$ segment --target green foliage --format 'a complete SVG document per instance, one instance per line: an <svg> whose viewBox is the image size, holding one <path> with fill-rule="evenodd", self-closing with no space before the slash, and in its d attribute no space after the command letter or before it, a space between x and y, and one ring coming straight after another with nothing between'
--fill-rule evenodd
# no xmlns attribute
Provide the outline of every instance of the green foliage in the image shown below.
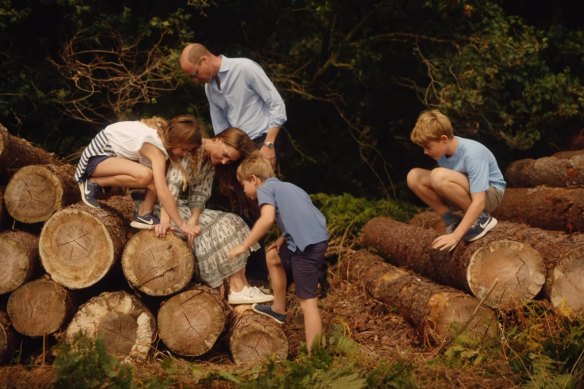
<svg viewBox="0 0 584 389"><path fill-rule="evenodd" d="M368 373L367 380L367 388L381 388L410 389L414 389L419 387L416 382L413 372L413 366L409 363L399 361L393 364L382 363L374 369Z"/></svg>
<svg viewBox="0 0 584 389"><path fill-rule="evenodd" d="M109 387L110 388L131 388L132 378L132 367L122 363L116 359L108 355L105 346L103 339L99 338L95 341L78 333L71 343L61 343L59 351L55 363L57 370L56 387L65 388L85 389Z"/></svg>

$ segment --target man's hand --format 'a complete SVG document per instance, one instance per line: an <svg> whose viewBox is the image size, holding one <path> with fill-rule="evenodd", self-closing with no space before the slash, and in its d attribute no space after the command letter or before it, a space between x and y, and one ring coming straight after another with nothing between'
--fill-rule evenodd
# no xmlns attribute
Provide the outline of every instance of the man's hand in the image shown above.
<svg viewBox="0 0 584 389"><path fill-rule="evenodd" d="M265 146L262 146L259 152L261 156L269 160L274 168L275 168L277 160L276 157L276 153L274 148L269 148Z"/></svg>
<svg viewBox="0 0 584 389"><path fill-rule="evenodd" d="M228 259L233 260L238 256L248 251L247 247L246 247L243 245L238 245L229 251L228 255Z"/></svg>
<svg viewBox="0 0 584 389"><path fill-rule="evenodd" d="M459 243L460 239L456 237L453 233L450 234L442 235L438 237L434 240L432 244L432 248L437 249L441 251L446 250L450 251L454 249L457 244Z"/></svg>

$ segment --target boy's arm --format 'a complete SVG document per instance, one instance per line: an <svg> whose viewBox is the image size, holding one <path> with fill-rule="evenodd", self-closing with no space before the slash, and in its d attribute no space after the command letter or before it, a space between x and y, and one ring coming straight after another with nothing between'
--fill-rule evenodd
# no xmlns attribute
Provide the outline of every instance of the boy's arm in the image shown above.
<svg viewBox="0 0 584 389"><path fill-rule="evenodd" d="M249 250L249 248L260 240L269 230L273 224L276 218L276 212L275 207L269 204L263 204L260 209L260 216L253 226L248 236L242 244L233 248L228 255L230 259L233 259L239 255Z"/></svg>
<svg viewBox="0 0 584 389"><path fill-rule="evenodd" d="M483 211L485 206L486 192L471 193L471 203L463 218L455 230L451 233L437 237L433 242L432 247L436 249L447 250L455 246L464 236L467 233Z"/></svg>

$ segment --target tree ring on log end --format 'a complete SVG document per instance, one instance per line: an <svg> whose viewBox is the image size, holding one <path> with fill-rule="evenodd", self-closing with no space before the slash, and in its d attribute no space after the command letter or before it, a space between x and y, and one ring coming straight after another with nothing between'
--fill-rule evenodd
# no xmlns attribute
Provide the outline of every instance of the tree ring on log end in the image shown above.
<svg viewBox="0 0 584 389"><path fill-rule="evenodd" d="M174 234L169 234L164 238L156 237L151 230L143 230L132 236L126 245L122 257L122 268L125 276L132 286L151 296L165 296L178 292L188 285L192 278L195 264L194 257L191 250L183 240Z"/></svg>
<svg viewBox="0 0 584 389"><path fill-rule="evenodd" d="M67 208L56 213L44 224L39 241L39 249L42 265L53 280L71 289L79 289L88 287L96 283L106 275L115 261L115 255L114 244L106 227L98 217L79 209Z"/></svg>
<svg viewBox="0 0 584 389"><path fill-rule="evenodd" d="M584 285L582 281L584 278L584 246L580 246L571 250L563 256L559 263L554 267L552 275L552 283L550 293L550 300L559 313L565 316L570 317L582 316L584 312Z"/></svg>
<svg viewBox="0 0 584 389"><path fill-rule="evenodd" d="M13 291L22 285L33 276L34 264L38 257L38 237L23 231L12 231L0 233L0 294L8 293Z"/></svg>
<svg viewBox="0 0 584 389"><path fill-rule="evenodd" d="M44 167L39 165L24 166L14 174L7 185L5 192L5 202L7 210L12 217L17 220L24 223L33 223L44 222L52 215L55 210L60 208L63 197L63 186L59 179L51 171Z"/></svg>
<svg viewBox="0 0 584 389"><path fill-rule="evenodd" d="M489 294L484 303L493 308L512 308L531 300L539 293L545 281L546 271L542 256L528 244L509 240L497 240L489 243L481 247L472 254L467 270L467 280L472 293L480 300Z"/></svg>

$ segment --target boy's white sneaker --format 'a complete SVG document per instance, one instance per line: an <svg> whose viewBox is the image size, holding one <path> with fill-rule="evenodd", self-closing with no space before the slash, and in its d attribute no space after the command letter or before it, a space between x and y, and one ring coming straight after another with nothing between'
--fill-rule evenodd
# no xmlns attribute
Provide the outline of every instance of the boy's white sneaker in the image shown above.
<svg viewBox="0 0 584 389"><path fill-rule="evenodd" d="M228 298L228 303L233 305L242 304L246 304L263 303L273 301L274 297L272 295L261 292L257 287L245 286L242 290L238 292L233 291L229 293Z"/></svg>

